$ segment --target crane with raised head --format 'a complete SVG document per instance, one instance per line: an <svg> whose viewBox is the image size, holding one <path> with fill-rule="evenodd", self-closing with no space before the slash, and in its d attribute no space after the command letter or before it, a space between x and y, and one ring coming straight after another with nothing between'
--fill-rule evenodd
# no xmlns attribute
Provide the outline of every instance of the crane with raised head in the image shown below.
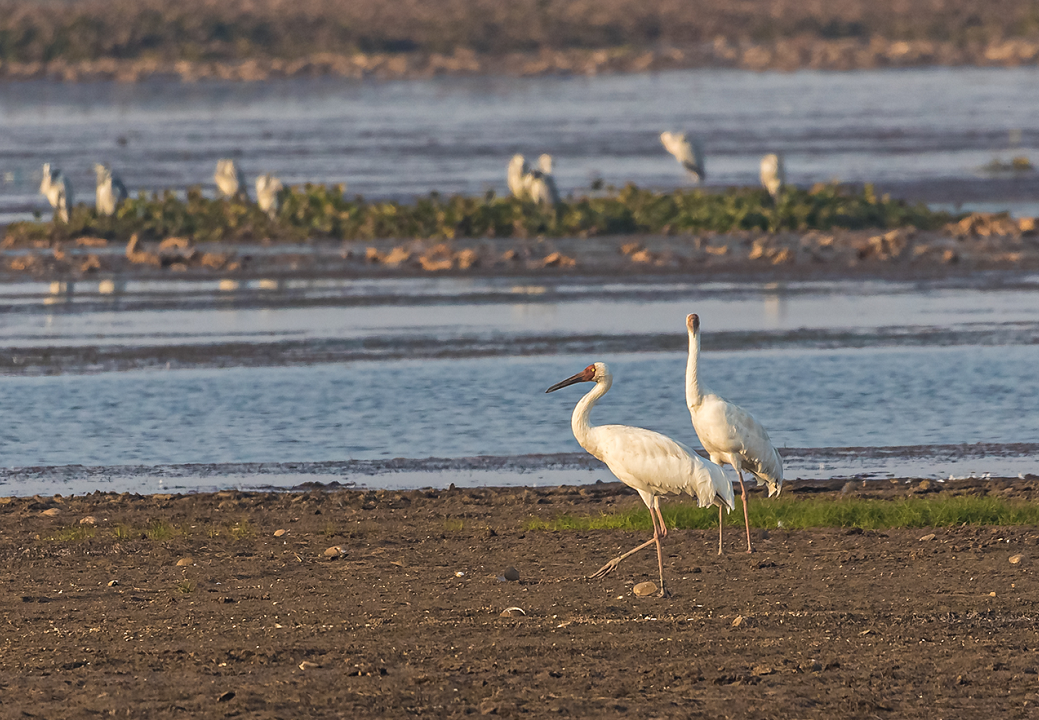
<svg viewBox="0 0 1039 720"><path fill-rule="evenodd" d="M757 480L757 485L767 485L769 498L780 493L783 480L782 459L772 443L766 430L749 412L712 392L700 382L698 371L700 348L700 322L697 314L689 314L686 321L689 343L686 377L686 401L695 431L712 462L720 465L729 464L736 470L740 483L745 520L748 553L752 552L747 495L742 472L750 472ZM723 549L719 542L719 555Z"/></svg>
<svg viewBox="0 0 1039 720"><path fill-rule="evenodd" d="M667 536L667 527L660 510L660 495L687 493L696 498L700 507L719 506L719 544L723 507L731 510L735 507L733 487L721 467L700 457L686 446L662 434L642 428L620 425L591 426L589 415L592 409L612 386L612 375L604 362L595 362L580 372L550 387L546 392L552 392L579 382L594 382L595 386L577 403L572 415L572 430L580 445L593 456L604 462L617 478L638 492L649 511L654 530L652 539L611 560L590 577L597 578L607 575L626 558L651 544L656 544L660 582L660 596L666 596L660 539Z"/></svg>
<svg viewBox="0 0 1039 720"><path fill-rule="evenodd" d="M74 205L72 184L59 168L52 168L48 162L42 165L42 178L39 190L47 199L49 203L54 209L57 218L66 223L69 219L69 211Z"/></svg>

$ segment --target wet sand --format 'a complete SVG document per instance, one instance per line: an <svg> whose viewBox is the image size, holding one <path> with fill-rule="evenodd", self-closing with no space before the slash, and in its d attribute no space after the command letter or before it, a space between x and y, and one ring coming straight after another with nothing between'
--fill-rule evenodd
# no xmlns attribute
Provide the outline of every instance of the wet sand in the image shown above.
<svg viewBox="0 0 1039 720"><path fill-rule="evenodd" d="M880 531L845 529L757 532L757 553L745 555L735 526L726 532L727 555L716 556L714 531L674 530L665 544L665 571L672 598L635 597L632 585L657 576L652 552L632 557L602 582L581 579L611 557L643 540L644 533L613 531L549 533L524 530L525 520L638 507L638 497L618 483L577 488L420 490L402 492L305 489L284 493L223 492L210 495L97 495L0 500L0 557L3 561L0 714L9 717L371 717L562 714L592 717L907 717L1030 716L1039 700L1039 671L1030 650L1037 646L1035 556L1039 533L1035 527L917 529ZM948 482L939 492L1036 499L1039 480ZM886 482L849 490L891 499L937 491L935 486ZM793 483L784 494L839 497L839 484ZM517 583L497 580L510 565L520 571ZM97 522L91 539L79 536L88 515ZM525 617L500 617L511 605L523 608ZM331 545L343 548L336 560L323 555Z"/></svg>

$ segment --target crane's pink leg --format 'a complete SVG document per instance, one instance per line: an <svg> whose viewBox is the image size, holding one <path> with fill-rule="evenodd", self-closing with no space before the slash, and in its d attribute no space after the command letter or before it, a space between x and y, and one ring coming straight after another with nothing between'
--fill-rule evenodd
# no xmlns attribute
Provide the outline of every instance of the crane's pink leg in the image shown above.
<svg viewBox="0 0 1039 720"><path fill-rule="evenodd" d="M658 504L655 506L656 513L659 520L659 524L661 532L661 537L667 538L668 532L667 527ZM653 512L653 508L651 508L651 516Z"/></svg>
<svg viewBox="0 0 1039 720"><path fill-rule="evenodd" d="M718 551L718 555L723 555L722 544L722 538L723 516L723 509L721 504L719 504L719 532Z"/></svg>
<svg viewBox="0 0 1039 720"><path fill-rule="evenodd" d="M590 579L596 579L604 577L611 572L625 559L631 555L657 542L658 534L654 532L654 537L646 542L619 556L611 560L597 571L588 577Z"/></svg>
<svg viewBox="0 0 1039 720"><path fill-rule="evenodd" d="M660 597L668 597L669 594L665 587L663 576L662 553L660 539L659 535L654 537L656 544L658 559L658 564L660 583L660 589L658 595Z"/></svg>
<svg viewBox="0 0 1039 720"><path fill-rule="evenodd" d="M741 471L737 470L738 475L741 488L741 493L744 512L745 516L745 520L747 543L747 553L752 553L749 519L747 495L745 486Z"/></svg>

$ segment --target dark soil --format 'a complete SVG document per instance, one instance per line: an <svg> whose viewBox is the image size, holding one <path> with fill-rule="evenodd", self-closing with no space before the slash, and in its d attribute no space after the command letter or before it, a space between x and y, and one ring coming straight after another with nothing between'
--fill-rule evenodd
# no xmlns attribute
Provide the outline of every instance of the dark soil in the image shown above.
<svg viewBox="0 0 1039 720"><path fill-rule="evenodd" d="M633 584L657 578L652 550L630 558L603 581L582 579L617 553L645 540L645 534L614 531L549 533L523 530L525 519L635 507L639 498L618 484L579 488L374 492L315 489L281 494L226 492L210 495L102 496L0 499L0 717L449 717L486 714L503 716L847 718L1032 717L1039 699L1038 584L1031 561L1039 555L1039 527L983 527L863 531L848 529L758 532L755 555L742 553L740 533L727 529L727 553L717 557L714 531L673 530L665 545L665 572L672 598L635 597ZM972 491L1031 498L1036 481L975 482ZM93 538L78 536L88 515L96 521ZM898 497L907 486L879 484L880 493ZM509 565L519 569L518 583L498 579ZM814 492L820 487L796 483L784 492ZM510 605L523 608L525 617L500 617ZM342 547L342 557L327 559L325 549Z"/></svg>

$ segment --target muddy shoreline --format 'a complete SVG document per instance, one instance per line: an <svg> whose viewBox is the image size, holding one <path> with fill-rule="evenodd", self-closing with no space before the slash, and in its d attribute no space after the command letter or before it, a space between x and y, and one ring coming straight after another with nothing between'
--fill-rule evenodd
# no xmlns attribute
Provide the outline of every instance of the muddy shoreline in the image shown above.
<svg viewBox="0 0 1039 720"><path fill-rule="evenodd" d="M672 598L634 597L633 584L656 577L651 554L631 558L602 582L581 579L612 556L642 540L643 533L612 531L550 533L523 529L526 520L637 507L638 497L618 484L585 487L378 492L309 490L284 493L38 497L0 501L0 555L6 567L0 593L4 631L0 637L0 714L13 717L296 717L521 715L739 717L1028 717L1039 700L1039 673L1031 651L1039 644L1035 566L1039 537L1036 527L968 527L872 531L837 529L758 532L756 554L739 553L737 528L727 529L727 554L716 556L714 531L673 530L664 547ZM1039 488L1035 481L962 481L939 491L1034 500ZM915 483L877 483L876 498L935 491ZM521 574L517 583L498 580L509 565ZM511 606L522 607L525 616L500 617ZM798 497L804 488L796 484L783 491Z"/></svg>

